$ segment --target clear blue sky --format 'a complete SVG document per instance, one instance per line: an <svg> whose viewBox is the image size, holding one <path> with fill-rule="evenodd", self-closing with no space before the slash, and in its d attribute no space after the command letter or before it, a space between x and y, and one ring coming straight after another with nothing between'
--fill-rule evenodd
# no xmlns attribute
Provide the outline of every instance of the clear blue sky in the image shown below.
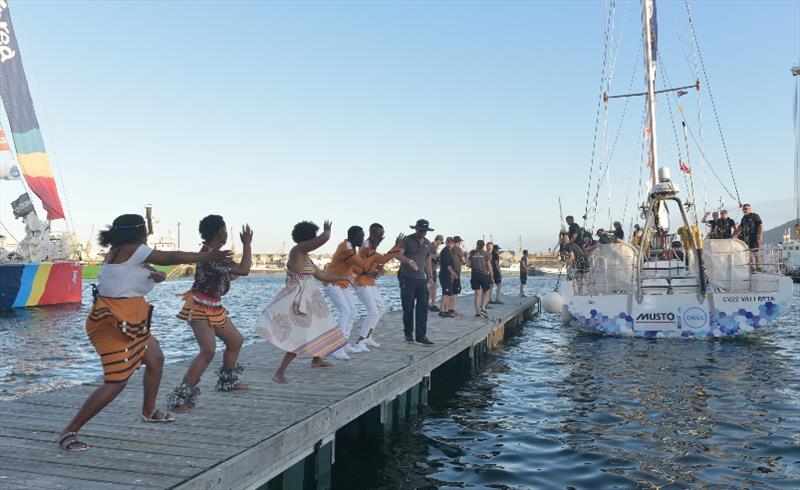
<svg viewBox="0 0 800 490"><path fill-rule="evenodd" d="M490 234L507 249L515 249L520 234L527 249L549 247L559 226L557 198L562 197L566 214L583 215L603 52L604 2L153 2L11 1L10 7L32 92L55 171L61 173L70 214L81 240L122 212L141 212L145 203L153 203L163 231L182 221L182 246L192 249L199 242L195 224L207 213L220 213L235 227L248 220L255 229L256 250L279 249L296 220L332 218L337 241L351 224L384 223L389 234L408 231L408 225L423 216L445 235L460 234L469 241ZM793 218L792 65L800 61L800 1L692 2L693 18L743 200L752 202L769 227ZM611 170L615 220L620 218L626 196L635 203L643 100L631 100ZM692 83L692 67L685 61L691 47L683 2L659 2L660 51L672 85ZM634 92L643 88L640 54L640 3L619 2L613 27L621 40L611 92L625 92L633 76ZM706 152L716 171L729 179L707 94L702 101ZM660 100L658 124L663 160L678 175L674 139L664 98ZM3 223L11 221L7 203L20 192L7 182L0 191ZM610 104L609 120L613 139L624 102ZM603 185L598 227L606 224L608 191ZM696 121L694 92L684 97L687 119ZM697 193L702 193L697 150L691 147ZM717 202L721 192L709 175L708 199Z"/></svg>

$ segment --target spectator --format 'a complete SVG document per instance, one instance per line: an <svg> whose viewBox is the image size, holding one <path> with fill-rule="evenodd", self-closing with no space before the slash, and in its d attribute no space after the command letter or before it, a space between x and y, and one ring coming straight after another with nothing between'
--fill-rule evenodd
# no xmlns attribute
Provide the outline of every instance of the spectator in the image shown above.
<svg viewBox="0 0 800 490"><path fill-rule="evenodd" d="M452 252L454 245L453 239L449 236L445 242L445 246L440 253L440 262L439 281L442 287L441 310L438 316L451 318L456 316L451 305L452 303L452 292L454 283L458 278L457 274L454 268L454 258Z"/></svg>
<svg viewBox="0 0 800 490"><path fill-rule="evenodd" d="M486 242L486 252L488 256L489 263L488 264L488 271L490 278L490 282L487 301L487 305L489 304L493 304L492 297L492 293L494 286L494 276L492 260L492 255L494 247L493 242ZM492 309L488 305L486 309Z"/></svg>
<svg viewBox="0 0 800 490"><path fill-rule="evenodd" d="M500 258L499 254L501 246L494 244L491 253L491 259L493 279L495 287L495 299L493 304L503 304L500 298L501 294L501 288L502 276L500 264Z"/></svg>
<svg viewBox="0 0 800 490"><path fill-rule="evenodd" d="M437 284L437 280L438 276L437 272L437 268L439 264L439 255L438 250L444 241L444 236L440 234L435 237L433 242L430 244L432 265L431 270L431 275L428 279L429 283L429 292L430 296L429 301L429 310L433 312L438 312L439 308L436 306Z"/></svg>
<svg viewBox="0 0 800 490"><path fill-rule="evenodd" d="M456 303L462 290L461 279L462 266L467 263L465 254L461 248L461 245L463 241L460 236L457 235L453 237L454 247L450 250L453 257L453 267L457 276L453 282L452 288L451 309L448 313L456 314Z"/></svg>
<svg viewBox="0 0 800 490"><path fill-rule="evenodd" d="M598 237L597 243L600 244L610 244L611 242L610 236L606 232L603 228L599 228L596 233Z"/></svg>
<svg viewBox="0 0 800 490"><path fill-rule="evenodd" d="M428 345L434 344L427 337L427 321L429 296L428 285L428 279L432 274L431 242L425 238L426 233L433 230L426 219L418 219L416 224L409 226L416 231L413 235L405 237L400 247L402 251L397 257L401 264L398 276L400 282L404 332L406 342L412 343L416 340L419 344Z"/></svg>
<svg viewBox="0 0 800 490"><path fill-rule="evenodd" d="M635 224L634 227L633 234L631 242L631 246L632 245L637 247L641 245L642 235L643 237L643 232L640 226L641 225Z"/></svg>
<svg viewBox="0 0 800 490"><path fill-rule="evenodd" d="M527 297L524 293L524 287L527 283L528 269L528 250L523 250L522 258L520 260L519 266L520 282L520 286L519 291L520 297Z"/></svg>
<svg viewBox="0 0 800 490"><path fill-rule="evenodd" d="M484 248L484 240L478 240L476 244L476 248L470 252L469 259L471 271L471 286L474 292L474 297L475 317L481 316L488 317L486 309L490 297L488 293L490 289L492 278L490 274L490 259L489 255Z"/></svg>
<svg viewBox="0 0 800 490"><path fill-rule="evenodd" d="M580 241L582 238L581 229L579 225L574 222L574 217L570 215L566 217L566 221L568 225L568 229L567 231L569 238L570 243L576 243L581 244Z"/></svg>

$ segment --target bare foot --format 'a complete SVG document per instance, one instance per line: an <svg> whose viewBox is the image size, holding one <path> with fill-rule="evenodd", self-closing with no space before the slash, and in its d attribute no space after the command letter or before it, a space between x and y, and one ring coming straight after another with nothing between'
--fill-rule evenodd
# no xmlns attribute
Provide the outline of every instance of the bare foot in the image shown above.
<svg viewBox="0 0 800 490"><path fill-rule="evenodd" d="M193 407L182 406L178 406L180 407L176 407L169 409L173 412L178 413L187 413L191 411Z"/></svg>
<svg viewBox="0 0 800 490"><path fill-rule="evenodd" d="M273 381L279 384L288 384L288 380L286 378L283 373L276 373L272 378Z"/></svg>
<svg viewBox="0 0 800 490"><path fill-rule="evenodd" d="M325 367L331 367L334 365L330 363L321 359L314 358L316 359L312 360L311 366L312 368Z"/></svg>

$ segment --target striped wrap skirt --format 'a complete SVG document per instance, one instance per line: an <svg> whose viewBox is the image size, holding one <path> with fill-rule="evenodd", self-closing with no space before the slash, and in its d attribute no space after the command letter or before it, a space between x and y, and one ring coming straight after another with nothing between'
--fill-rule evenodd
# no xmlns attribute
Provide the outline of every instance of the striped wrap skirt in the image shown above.
<svg viewBox="0 0 800 490"><path fill-rule="evenodd" d="M217 298L209 296L194 290L191 290L183 296L184 304L182 308L176 316L180 319L186 321L200 321L205 320L213 328L217 328L224 327L228 318L228 312L221 302L221 298Z"/></svg>
<svg viewBox="0 0 800 490"><path fill-rule="evenodd" d="M147 348L147 343L151 336L150 326L153 308L143 297L119 298L110 298L98 296L95 301L86 323L86 327L88 338L101 358L104 374L104 382L118 382L127 381L134 372L141 366L143 356Z"/></svg>

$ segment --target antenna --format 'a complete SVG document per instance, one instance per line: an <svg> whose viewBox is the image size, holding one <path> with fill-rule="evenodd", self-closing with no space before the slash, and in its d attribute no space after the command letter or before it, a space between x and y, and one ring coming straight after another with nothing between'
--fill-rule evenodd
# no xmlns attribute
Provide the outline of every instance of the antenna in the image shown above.
<svg viewBox="0 0 800 490"><path fill-rule="evenodd" d="M792 75L795 79L794 108L795 151L794 156L794 163L795 167L794 178L795 203L796 211L795 234L800 238L800 63L791 68Z"/></svg>

